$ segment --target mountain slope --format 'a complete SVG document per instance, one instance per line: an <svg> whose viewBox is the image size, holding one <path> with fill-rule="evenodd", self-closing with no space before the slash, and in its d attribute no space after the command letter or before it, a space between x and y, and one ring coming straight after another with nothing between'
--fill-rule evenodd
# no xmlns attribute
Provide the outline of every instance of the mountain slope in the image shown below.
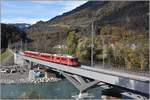
<svg viewBox="0 0 150 100"><path fill-rule="evenodd" d="M8 46L8 42L14 43L20 41L22 38L24 40L26 36L22 35L23 33L24 35L24 32L18 28L13 25L5 24L1 24L1 48L4 49L2 48L7 48Z"/></svg>
<svg viewBox="0 0 150 100"><path fill-rule="evenodd" d="M115 1L117 2L111 1L90 1L86 3L69 12L65 13L62 15L57 16L46 22L41 21L29 27L26 32L28 33L29 37L33 39L34 41L31 47L35 47L34 46L33 44L38 43L39 45L38 47L39 49L41 44L46 43L46 47L52 47L59 44L65 44L66 38L68 34L68 32L73 31L77 31L79 35L80 34L87 36L91 35L91 23L93 19L94 21L94 25L96 32L96 34L100 34L98 30L103 26L107 26L124 27L127 29L125 30L131 30L139 32L144 32L148 31L149 23L148 25L149 15L149 2L147 1ZM39 41L42 40L44 41Z"/></svg>

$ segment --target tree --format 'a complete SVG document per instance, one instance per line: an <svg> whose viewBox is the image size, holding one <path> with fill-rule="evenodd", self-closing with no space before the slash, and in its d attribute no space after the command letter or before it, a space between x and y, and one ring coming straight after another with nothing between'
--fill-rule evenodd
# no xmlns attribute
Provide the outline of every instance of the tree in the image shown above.
<svg viewBox="0 0 150 100"><path fill-rule="evenodd" d="M73 32L69 32L68 36L67 37L67 42L68 54L75 54L76 53L76 49L78 44L78 41L79 37L77 36L77 32L76 34L73 30Z"/></svg>
<svg viewBox="0 0 150 100"><path fill-rule="evenodd" d="M149 66L149 45L147 37L140 39L137 45L136 52L139 58L139 65L141 70L148 69L149 68L148 64Z"/></svg>
<svg viewBox="0 0 150 100"><path fill-rule="evenodd" d="M91 47L90 46L91 42L89 38L85 37L78 40L78 45L76 51L76 52L78 56L81 60L90 60L91 54Z"/></svg>

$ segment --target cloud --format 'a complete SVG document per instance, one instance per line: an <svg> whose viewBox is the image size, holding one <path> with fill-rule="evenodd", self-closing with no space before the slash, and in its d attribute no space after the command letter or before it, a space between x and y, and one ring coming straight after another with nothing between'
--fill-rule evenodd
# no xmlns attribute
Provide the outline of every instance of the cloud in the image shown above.
<svg viewBox="0 0 150 100"><path fill-rule="evenodd" d="M64 1L60 2L64 5L63 11L64 12L62 13L67 12L74 9L79 6L87 2L88 1Z"/></svg>
<svg viewBox="0 0 150 100"><path fill-rule="evenodd" d="M1 21L5 23L28 23L33 24L40 20L45 21L50 19L58 15L60 15L71 10L72 10L77 7L83 4L88 1L40 1L36 0L30 1L29 0L25 1L13 1L5 0L7 1L3 1L1 5L2 5L1 14Z"/></svg>
<svg viewBox="0 0 150 100"><path fill-rule="evenodd" d="M38 1L28 1L30 2L40 4L55 4L66 5L66 6L70 5L74 6L78 6L86 2L88 1L86 0L80 0L82 1L73 0L75 1L71 0L65 0L67 1L63 0L51 1L40 1L36 0Z"/></svg>
<svg viewBox="0 0 150 100"><path fill-rule="evenodd" d="M40 7L41 7L45 8L43 7L47 5L52 6L56 6L54 5L59 6L63 6L61 9L61 13L64 13L74 9L79 6L87 2L86 0L79 1L75 0L77 1L68 1L70 0L65 1L59 0L61 1L57 0L59 1L27 1L31 3L38 4L39 5L40 4L39 8Z"/></svg>
<svg viewBox="0 0 150 100"><path fill-rule="evenodd" d="M2 19L2 23L25 23L34 24L38 21L43 20L41 21L46 21L50 19L44 18L11 18L9 19Z"/></svg>
<svg viewBox="0 0 150 100"><path fill-rule="evenodd" d="M58 2L56 1L40 1L36 0L38 1L28 1L32 3L43 4L53 4L54 2Z"/></svg>

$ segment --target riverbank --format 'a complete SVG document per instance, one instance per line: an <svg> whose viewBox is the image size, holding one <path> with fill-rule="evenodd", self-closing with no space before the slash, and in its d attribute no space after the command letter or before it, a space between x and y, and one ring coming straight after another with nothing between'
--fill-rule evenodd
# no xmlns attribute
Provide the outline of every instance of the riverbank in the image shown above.
<svg viewBox="0 0 150 100"><path fill-rule="evenodd" d="M11 66L1 66L0 73L0 77L1 75L0 80L0 84L15 84L30 83L34 83L49 82L55 82L61 80L60 78L57 78L53 76L49 77L43 77L37 78L30 80L29 77L29 73L30 69L29 71L28 66L24 66L15 65Z"/></svg>
<svg viewBox="0 0 150 100"><path fill-rule="evenodd" d="M1 71L0 72L1 76L0 81L1 84L5 84L18 83L28 83L29 82L28 77L29 71L28 66L24 65L24 66L17 65L13 65L11 66L1 66Z"/></svg>

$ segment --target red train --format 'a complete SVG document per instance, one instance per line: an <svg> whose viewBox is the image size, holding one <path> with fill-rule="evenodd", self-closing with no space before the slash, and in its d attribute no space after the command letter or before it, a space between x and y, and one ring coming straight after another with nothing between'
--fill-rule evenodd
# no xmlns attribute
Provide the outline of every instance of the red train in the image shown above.
<svg viewBox="0 0 150 100"><path fill-rule="evenodd" d="M79 64L77 57L72 56L68 55L58 54L52 54L44 53L29 51L24 51L24 55L27 56L35 58L44 60L57 63L68 65L73 66L78 66Z"/></svg>

